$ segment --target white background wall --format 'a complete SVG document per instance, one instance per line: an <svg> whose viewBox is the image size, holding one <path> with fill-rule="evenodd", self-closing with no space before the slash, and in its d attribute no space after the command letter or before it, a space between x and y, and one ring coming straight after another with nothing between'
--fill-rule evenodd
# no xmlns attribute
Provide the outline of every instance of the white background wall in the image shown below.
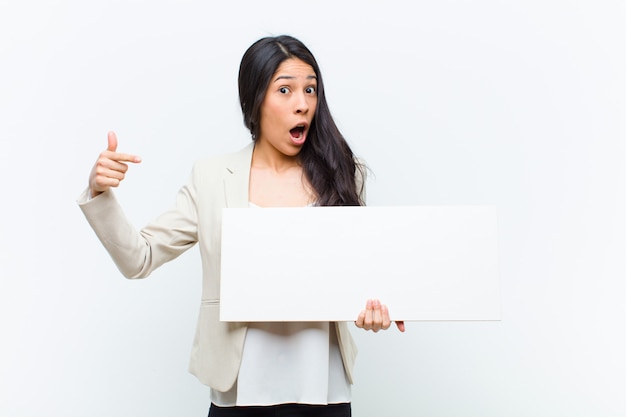
<svg viewBox="0 0 626 417"><path fill-rule="evenodd" d="M2 1L0 7L0 174L2 190L0 224L0 414L8 416L204 416L208 409L208 390L186 372L200 294L200 265L195 248L142 282L122 279L74 203L111 128L117 132L121 150L140 154L145 162L133 168L117 195L138 227L169 207L197 157L235 150L249 141L238 109L236 77L240 56L253 41L268 34L291 33L307 43L320 62L333 115L356 152L367 160L377 177L369 182L369 204L386 205L493 203L500 209L503 318L501 322L412 322L405 335L393 330L377 335L353 330L360 347L353 407L356 417L385 415L432 416L626 416L625 302L626 284L626 5L622 0L398 1L237 2L165 1Z"/></svg>

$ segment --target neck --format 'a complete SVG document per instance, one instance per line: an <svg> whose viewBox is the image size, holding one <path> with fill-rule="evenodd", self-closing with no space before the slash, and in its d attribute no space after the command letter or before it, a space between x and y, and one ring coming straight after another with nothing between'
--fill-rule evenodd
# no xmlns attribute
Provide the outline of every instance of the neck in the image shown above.
<svg viewBox="0 0 626 417"><path fill-rule="evenodd" d="M252 160L252 168L270 169L276 172L282 172L296 167L300 167L300 163L297 155L288 155L284 154L265 142L257 140L253 151Z"/></svg>

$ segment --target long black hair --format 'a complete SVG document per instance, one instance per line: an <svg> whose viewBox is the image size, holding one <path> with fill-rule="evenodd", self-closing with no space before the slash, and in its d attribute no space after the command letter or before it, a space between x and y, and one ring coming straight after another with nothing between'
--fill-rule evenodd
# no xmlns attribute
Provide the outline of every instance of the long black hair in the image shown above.
<svg viewBox="0 0 626 417"><path fill-rule="evenodd" d="M240 65L238 82L240 103L245 125L251 133L253 141L259 137L261 107L271 78L283 61L292 58L300 59L312 67L317 77L317 108L306 141L298 155L305 176L317 194L317 206L344 206L365 205L361 197L365 179L365 167L355 160L354 154L332 118L325 96L323 80L317 62L308 48L299 40L291 36L282 35L274 37L265 37L252 44L244 54Z"/></svg>

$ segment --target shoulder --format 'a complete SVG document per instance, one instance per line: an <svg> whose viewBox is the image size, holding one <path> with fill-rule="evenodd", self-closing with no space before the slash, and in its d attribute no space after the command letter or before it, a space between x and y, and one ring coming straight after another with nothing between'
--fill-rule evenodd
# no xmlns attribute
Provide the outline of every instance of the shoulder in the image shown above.
<svg viewBox="0 0 626 417"><path fill-rule="evenodd" d="M366 203L366 185L368 174L369 169L365 161L361 158L355 157L355 183L357 194L358 194L362 204L365 205Z"/></svg>
<svg viewBox="0 0 626 417"><path fill-rule="evenodd" d="M369 169L367 164L364 159L363 159L359 157L355 157L354 159L355 169L355 176L357 183L363 183L367 180Z"/></svg>
<svg viewBox="0 0 626 417"><path fill-rule="evenodd" d="M207 172L207 171L216 172L230 171L244 167L250 163L254 146L253 141L251 143L236 151L220 155L206 157L198 159L194 162L193 171L194 173Z"/></svg>

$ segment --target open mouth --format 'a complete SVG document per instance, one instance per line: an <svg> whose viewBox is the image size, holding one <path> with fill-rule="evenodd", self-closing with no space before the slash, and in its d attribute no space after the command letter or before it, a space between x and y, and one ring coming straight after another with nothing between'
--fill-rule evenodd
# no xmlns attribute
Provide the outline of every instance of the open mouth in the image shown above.
<svg viewBox="0 0 626 417"><path fill-rule="evenodd" d="M300 142L304 140L305 132L305 126L303 125L299 125L290 130L290 134L293 141L298 142Z"/></svg>

